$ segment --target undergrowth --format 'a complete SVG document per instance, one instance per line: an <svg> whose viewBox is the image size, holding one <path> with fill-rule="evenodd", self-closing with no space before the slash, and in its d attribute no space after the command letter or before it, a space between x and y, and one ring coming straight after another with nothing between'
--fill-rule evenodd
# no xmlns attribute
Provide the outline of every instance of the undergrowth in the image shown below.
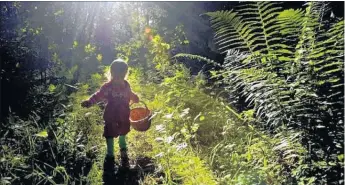
<svg viewBox="0 0 345 185"><path fill-rule="evenodd" d="M117 48L120 56L129 60L130 72L128 79L132 88L154 113L151 128L146 132L139 132L132 130L128 135L129 156L132 164L139 158L145 157L153 159L154 173L146 174L144 178L140 179L140 184L184 184L188 185L239 184L312 184L315 178L305 178L308 168L306 161L306 149L301 146L300 135L299 131L288 131L284 126L277 128L277 134L271 135L257 128L253 109L242 112L236 112L225 99L221 98L220 90L208 87L204 76L201 72L197 75L192 76L188 68L169 55L170 51L176 44L168 43L152 28L146 28L144 34ZM89 80L72 85L60 84L51 85L47 88L47 92L57 97L62 94L68 96L68 103L61 104L49 121L45 122L34 114L29 119L24 120L14 115L9 117L8 122L1 130L0 147L0 172L1 184L102 184L103 169L102 165L105 153L105 141L102 135L103 129L102 110L105 104L101 103L88 109L80 107L80 103L88 97L105 82L106 67L96 73L88 75ZM119 160L119 150L115 150L117 154L116 160Z"/></svg>

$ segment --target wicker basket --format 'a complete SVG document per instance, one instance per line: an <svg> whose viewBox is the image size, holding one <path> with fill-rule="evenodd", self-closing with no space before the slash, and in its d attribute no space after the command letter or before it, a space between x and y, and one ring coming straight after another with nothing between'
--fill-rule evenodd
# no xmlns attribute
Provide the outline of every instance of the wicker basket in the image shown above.
<svg viewBox="0 0 345 185"><path fill-rule="evenodd" d="M132 127L133 128L138 131L145 131L149 129L151 125L151 120L152 112L149 110L144 102L140 102L142 103L146 106L144 107L140 107L132 108L130 112L130 123ZM131 107L133 105L132 103Z"/></svg>

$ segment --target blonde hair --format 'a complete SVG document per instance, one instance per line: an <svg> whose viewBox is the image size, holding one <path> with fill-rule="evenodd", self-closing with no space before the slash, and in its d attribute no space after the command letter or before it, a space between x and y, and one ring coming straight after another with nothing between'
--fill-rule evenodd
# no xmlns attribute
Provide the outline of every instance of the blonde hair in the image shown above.
<svg viewBox="0 0 345 185"><path fill-rule="evenodd" d="M121 79L126 79L128 71L128 66L126 62L122 59L115 59L111 64L108 71L108 80L110 81L114 79L114 78Z"/></svg>

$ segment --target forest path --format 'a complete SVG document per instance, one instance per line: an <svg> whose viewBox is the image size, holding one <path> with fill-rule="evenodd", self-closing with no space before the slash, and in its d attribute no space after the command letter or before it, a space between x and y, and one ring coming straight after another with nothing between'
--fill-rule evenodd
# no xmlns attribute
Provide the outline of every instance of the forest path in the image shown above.
<svg viewBox="0 0 345 185"><path fill-rule="evenodd" d="M147 148L148 144L142 137L146 137L147 133L140 133L136 131L132 130L127 136L127 141L130 163L130 168L126 169L120 166L120 161L119 148L115 142L115 164L110 162L105 162L105 157L106 145L100 145L100 151L102 151L95 162L92 170L100 175L95 179L91 173L88 177L92 184L119 185L128 185L151 184L162 184L162 178L164 177L164 173L158 171L153 158L140 152L143 148ZM113 170L106 169L105 171L104 166L113 166ZM102 133L99 133L98 137L102 137ZM145 151L149 153L151 151L147 150ZM119 141L116 138L115 141Z"/></svg>
<svg viewBox="0 0 345 185"><path fill-rule="evenodd" d="M99 147L99 154L87 177L90 184L109 184L135 184L147 185L158 184L212 185L217 184L215 175L207 164L207 162L192 145L185 143L189 141L180 137L176 136L180 133L179 129L182 125L179 121L171 119L169 116L173 110L177 110L175 106L167 105L166 100L167 96L162 89L161 85L153 83L142 83L138 77L134 78L130 75L129 77L132 90L138 94L140 98L156 116L152 120L150 129L144 132L139 132L131 128L131 130L126 136L128 150L128 154L132 168L128 170L120 170L110 174L104 173L103 166L106 150L105 140L102 135L103 129L103 125L98 123L102 122L100 109L95 107L87 110L83 110L84 114L87 111L91 112L94 110L96 114L92 115L93 123L90 139L91 145ZM119 164L120 155L118 143L118 138L114 140L115 158L115 162ZM186 109L189 107L183 107L180 109Z"/></svg>
<svg viewBox="0 0 345 185"><path fill-rule="evenodd" d="M99 149L100 153L87 176L90 184L135 185L170 184L203 185L215 185L216 183L215 178L211 170L207 166L205 161L188 147L180 150L176 147L180 145L179 143L169 142L170 135L164 131L159 131L162 120L161 118L154 118L152 122L151 128L145 132L139 132L131 129L126 138L131 168L129 169L123 169L119 168L120 159L120 155L118 143L118 137L115 141L115 160L116 166L113 173L105 172L103 167L104 165L106 150L105 140L102 135L101 125L98 125L97 131L93 133L96 140L104 143L99 143Z"/></svg>
<svg viewBox="0 0 345 185"><path fill-rule="evenodd" d="M146 157L140 157L130 160L131 166L129 169L126 169L119 167L117 163L113 171L111 172L103 170L105 171L103 171L102 179L104 184L107 185L115 184L128 185L138 185L142 183L143 182L146 175L155 173L155 167L153 162L150 158ZM157 181L159 181L159 178L157 178Z"/></svg>

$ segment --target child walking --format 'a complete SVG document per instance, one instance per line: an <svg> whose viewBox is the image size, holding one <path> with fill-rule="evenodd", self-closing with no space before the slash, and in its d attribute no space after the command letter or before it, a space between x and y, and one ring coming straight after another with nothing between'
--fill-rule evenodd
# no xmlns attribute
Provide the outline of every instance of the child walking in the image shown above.
<svg viewBox="0 0 345 185"><path fill-rule="evenodd" d="M125 168L129 168L129 162L127 152L126 137L125 139L126 134L130 131L130 123L129 119L130 111L129 104L131 100L134 103L138 103L139 99L137 95L131 91L129 83L125 80L128 70L128 66L122 59L118 59L113 61L110 68L111 79L106 83L95 93L87 100L82 102L81 105L84 107L89 107L95 104L100 101L106 101L107 103L103 116L104 122L104 131L103 135L106 139L107 147L107 152L105 160L105 170L108 168L112 168L115 162L114 155L114 138L119 137L119 145L121 153L121 166Z"/></svg>

